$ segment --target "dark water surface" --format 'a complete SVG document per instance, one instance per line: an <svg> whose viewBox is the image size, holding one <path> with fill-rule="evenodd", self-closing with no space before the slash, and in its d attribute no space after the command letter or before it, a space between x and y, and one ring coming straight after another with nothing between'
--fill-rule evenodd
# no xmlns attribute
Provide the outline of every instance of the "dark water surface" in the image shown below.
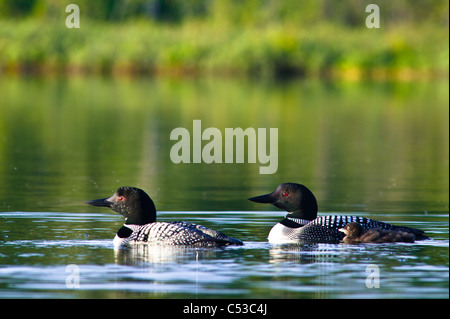
<svg viewBox="0 0 450 319"><path fill-rule="evenodd" d="M0 298L371 298L449 298L448 206L449 192L448 83L326 83L314 81L262 82L246 80L115 79L82 77L81 78L0 78ZM341 214L362 216L425 230L432 239L411 244L274 246L265 241L269 230L285 214L270 207L248 202L246 198L272 191L280 182L303 182L318 198L320 215ZM112 239L124 219L110 210L85 206L87 200L109 196L122 184L144 188L156 202L160 220L185 220L215 228L244 241L246 246L221 249L194 249L190 248L113 250ZM191 131L194 118L202 121L202 129L214 127L223 132L225 128L278 128L278 171L271 175L259 175L261 163L197 164L174 164L170 159L170 131L179 126ZM380 270L379 288L369 288L365 282L374 264ZM74 273L78 273L79 282L72 281Z"/></svg>

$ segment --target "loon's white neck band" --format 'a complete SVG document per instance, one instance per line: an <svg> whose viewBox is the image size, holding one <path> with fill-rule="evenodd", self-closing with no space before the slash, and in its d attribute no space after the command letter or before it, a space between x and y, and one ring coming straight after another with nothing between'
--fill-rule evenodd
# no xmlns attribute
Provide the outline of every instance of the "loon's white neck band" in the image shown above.
<svg viewBox="0 0 450 319"><path fill-rule="evenodd" d="M286 218L298 224L303 226L311 222L311 220L302 219L298 218L291 217L288 215L287 214Z"/></svg>

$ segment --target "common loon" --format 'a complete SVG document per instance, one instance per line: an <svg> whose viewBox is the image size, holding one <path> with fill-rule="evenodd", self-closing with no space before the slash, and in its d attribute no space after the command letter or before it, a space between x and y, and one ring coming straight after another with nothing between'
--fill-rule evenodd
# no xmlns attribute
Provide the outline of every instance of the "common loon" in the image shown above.
<svg viewBox="0 0 450 319"><path fill-rule="evenodd" d="M126 222L118 231L114 239L114 246L117 247L123 246L129 243L143 243L169 245L178 245L202 247L208 247L234 245L243 245L242 241L228 236L218 231L213 230L203 226L187 222L180 221L172 222L156 222L156 208L151 198L142 190L138 188L125 186L126 187L119 187L112 197L88 201L87 204L103 207L108 207L117 212L125 217Z"/></svg>
<svg viewBox="0 0 450 319"><path fill-rule="evenodd" d="M415 234L402 231L378 229L368 229L364 231L361 225L355 222L352 222L347 224L344 228L338 229L346 235L343 239L344 243L352 244L359 243L383 243L404 242L413 243L415 240Z"/></svg>
<svg viewBox="0 0 450 319"><path fill-rule="evenodd" d="M305 185L294 183L284 183L279 185L275 191L269 194L249 198L249 200L260 203L270 203L275 206L288 212L285 218L271 229L268 237L269 243L337 243L343 239L344 234L338 230L351 222L356 222L360 224L364 230L374 228L402 231L414 234L417 240L427 239L423 231L407 227L393 225L363 217L353 216L344 216L336 215L317 217L318 207L316 199L312 192Z"/></svg>

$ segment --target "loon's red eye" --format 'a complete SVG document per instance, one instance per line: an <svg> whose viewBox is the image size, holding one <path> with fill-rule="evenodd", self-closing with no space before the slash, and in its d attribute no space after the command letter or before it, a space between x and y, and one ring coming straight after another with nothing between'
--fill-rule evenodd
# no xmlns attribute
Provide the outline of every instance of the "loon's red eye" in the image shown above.
<svg viewBox="0 0 450 319"><path fill-rule="evenodd" d="M119 196L118 199L119 201L123 201L124 197L123 196Z"/></svg>
<svg viewBox="0 0 450 319"><path fill-rule="evenodd" d="M290 194L287 192L283 192L282 195L284 197L288 196Z"/></svg>

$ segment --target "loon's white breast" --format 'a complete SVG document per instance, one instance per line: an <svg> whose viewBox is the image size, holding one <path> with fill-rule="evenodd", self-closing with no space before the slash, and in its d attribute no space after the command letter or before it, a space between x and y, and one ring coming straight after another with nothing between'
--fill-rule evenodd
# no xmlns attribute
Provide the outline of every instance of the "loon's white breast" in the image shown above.
<svg viewBox="0 0 450 319"><path fill-rule="evenodd" d="M270 231L268 237L269 244L270 243L274 244L293 243L297 243L298 241L296 234L300 230L297 228L290 228L280 223L277 223Z"/></svg>
<svg viewBox="0 0 450 319"><path fill-rule="evenodd" d="M116 237L115 235L113 242L114 248L118 248L122 247L123 244L126 239L127 238L120 238L116 233Z"/></svg>
<svg viewBox="0 0 450 319"><path fill-rule="evenodd" d="M294 243L298 243L302 227L310 222L310 220L308 220L286 216L282 221L274 226L269 233L268 237L268 241L273 244Z"/></svg>

